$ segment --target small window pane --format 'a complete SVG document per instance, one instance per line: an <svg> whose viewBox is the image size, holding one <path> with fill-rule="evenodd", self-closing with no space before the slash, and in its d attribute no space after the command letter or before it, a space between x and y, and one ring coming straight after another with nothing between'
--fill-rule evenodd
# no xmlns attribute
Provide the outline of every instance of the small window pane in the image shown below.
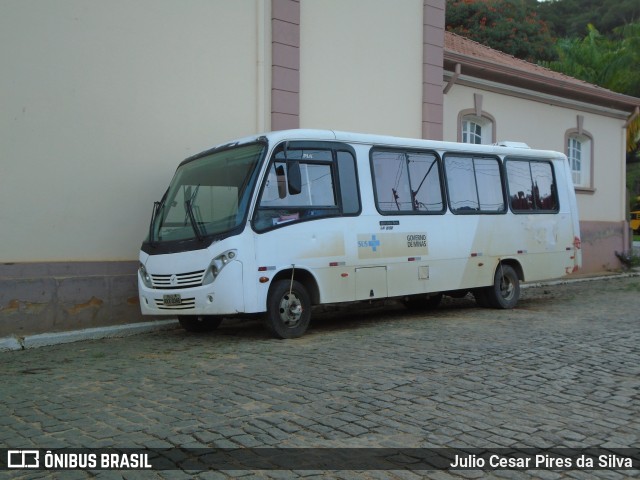
<svg viewBox="0 0 640 480"><path fill-rule="evenodd" d="M514 211L523 211L535 209L533 198L531 176L529 162L523 161L507 161L507 175L509 186L510 197L511 206Z"/></svg>
<svg viewBox="0 0 640 480"><path fill-rule="evenodd" d="M533 191L536 207L540 210L557 210L558 206L551 164L544 162L531 162L531 172L533 180Z"/></svg>
<svg viewBox="0 0 640 480"><path fill-rule="evenodd" d="M582 142L573 136L568 139L568 156L571 167L573 183L576 185L580 185L582 180Z"/></svg>
<svg viewBox="0 0 640 480"><path fill-rule="evenodd" d="M437 159L433 154L409 153L407 156L408 168L410 176L410 182L414 203L414 210L423 211L442 211L444 206L443 203Z"/></svg>
<svg viewBox="0 0 640 480"><path fill-rule="evenodd" d="M450 201L452 210L457 211L479 211L478 193L476 188L474 171L472 158L468 158L448 156L445 160L445 168Z"/></svg>
<svg viewBox="0 0 640 480"><path fill-rule="evenodd" d="M502 183L499 162L495 159L474 159L474 163L478 192L478 196L480 203L480 209L487 212L491 211L498 212L505 210L504 199L502 189Z"/></svg>
<svg viewBox="0 0 640 480"><path fill-rule="evenodd" d="M412 206L411 193L409 185L408 169L404 153L400 152L374 151L372 155L372 160L375 178L376 191L378 206L381 211L412 211Z"/></svg>
<svg viewBox="0 0 640 480"><path fill-rule="evenodd" d="M302 190L300 194L288 196L295 205L306 206L336 206L330 165L325 165L307 164L301 163Z"/></svg>
<svg viewBox="0 0 640 480"><path fill-rule="evenodd" d="M360 210L360 204L358 192L358 184L354 157L351 153L343 151L338 151L337 156L342 204L344 214L357 214Z"/></svg>
<svg viewBox="0 0 640 480"><path fill-rule="evenodd" d="M463 123L463 130L462 135L463 139L463 143L480 144L482 143L482 126L479 124L470 120L464 120Z"/></svg>

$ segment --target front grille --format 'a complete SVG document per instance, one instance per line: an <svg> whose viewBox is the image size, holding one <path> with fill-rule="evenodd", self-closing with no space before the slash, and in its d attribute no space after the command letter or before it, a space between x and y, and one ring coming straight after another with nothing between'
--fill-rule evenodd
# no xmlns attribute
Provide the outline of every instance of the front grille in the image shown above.
<svg viewBox="0 0 640 480"><path fill-rule="evenodd" d="M153 287L157 289L176 289L180 288L201 286L204 278L205 270L193 272L176 274L162 275L150 275L151 277Z"/></svg>
<svg viewBox="0 0 640 480"><path fill-rule="evenodd" d="M195 298L182 298L180 305L165 305L162 299L155 299L156 307L163 310L186 310L195 308Z"/></svg>

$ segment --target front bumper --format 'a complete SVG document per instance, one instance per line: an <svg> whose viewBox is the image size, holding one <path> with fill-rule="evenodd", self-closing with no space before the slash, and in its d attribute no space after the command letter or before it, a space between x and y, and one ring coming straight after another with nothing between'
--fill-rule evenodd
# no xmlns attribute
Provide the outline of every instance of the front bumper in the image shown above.
<svg viewBox="0 0 640 480"><path fill-rule="evenodd" d="M143 315L162 316L193 315L230 315L244 313L245 309L244 295L242 279L242 263L235 261L227 265L213 283L196 287L169 289L150 288L145 285L138 272L138 287L141 312Z"/></svg>

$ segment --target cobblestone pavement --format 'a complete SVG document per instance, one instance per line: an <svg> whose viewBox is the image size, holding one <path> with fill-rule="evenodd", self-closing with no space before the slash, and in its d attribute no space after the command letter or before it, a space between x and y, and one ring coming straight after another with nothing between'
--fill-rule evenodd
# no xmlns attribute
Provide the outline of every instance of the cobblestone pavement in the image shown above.
<svg viewBox="0 0 640 480"><path fill-rule="evenodd" d="M412 312L398 305L317 315L308 333L300 339L284 341L271 339L258 321L227 322L215 333L191 334L179 329L125 338L67 344L31 350L0 353L0 445L10 448L106 447L481 447L640 447L640 277L629 277L523 289L520 306L510 312L478 308L470 298L448 299L434 312ZM0 472L7 478L226 478L422 478L631 478L639 471L401 471L267 471L199 472L163 471L25 472Z"/></svg>

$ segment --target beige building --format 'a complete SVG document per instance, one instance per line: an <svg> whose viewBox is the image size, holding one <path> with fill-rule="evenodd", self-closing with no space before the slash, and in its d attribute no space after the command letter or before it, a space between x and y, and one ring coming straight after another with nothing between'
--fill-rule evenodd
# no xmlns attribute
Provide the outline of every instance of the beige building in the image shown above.
<svg viewBox="0 0 640 480"><path fill-rule="evenodd" d="M513 61L507 66L444 42L444 0L322 0L190 0L86 1L27 2L23 0L4 0L0 6L0 91L2 96L0 164L0 337L140 321L136 279L138 249L147 231L153 201L161 197L179 161L219 142L259 132L287 128L326 128L424 138L455 140L476 118L482 142L495 138L524 141L535 147L565 151L571 138L579 139L587 169L577 178L585 247L585 265L593 270L618 267L611 250L624 250L624 124L640 101L566 80L547 81ZM604 248L608 255L594 262L590 256Z"/></svg>
<svg viewBox="0 0 640 480"><path fill-rule="evenodd" d="M444 136L446 140L488 143L509 140L524 142L533 148L561 151L569 157L579 207L583 258L583 272L591 273L619 269L620 265L615 253L629 250L629 229L626 215L625 146L627 124L637 111L640 99L619 94L520 60L448 32L445 36L444 65L445 69Z"/></svg>

